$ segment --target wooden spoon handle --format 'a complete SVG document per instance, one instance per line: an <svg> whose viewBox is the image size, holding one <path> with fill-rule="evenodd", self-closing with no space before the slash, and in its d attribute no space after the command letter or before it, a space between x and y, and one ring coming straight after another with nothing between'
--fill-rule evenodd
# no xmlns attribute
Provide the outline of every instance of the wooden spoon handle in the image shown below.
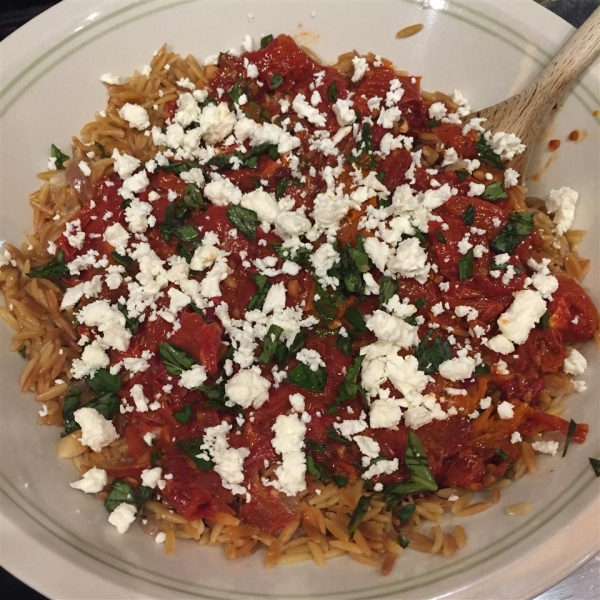
<svg viewBox="0 0 600 600"><path fill-rule="evenodd" d="M567 42L544 69L536 81L536 96L540 99L545 98L552 104L558 102L566 90L573 82L597 57L600 52L600 7L598 7Z"/></svg>

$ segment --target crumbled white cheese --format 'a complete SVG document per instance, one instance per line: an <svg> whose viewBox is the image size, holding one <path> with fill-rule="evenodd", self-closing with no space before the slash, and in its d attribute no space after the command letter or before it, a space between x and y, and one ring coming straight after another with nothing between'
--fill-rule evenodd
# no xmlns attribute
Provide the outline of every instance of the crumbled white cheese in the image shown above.
<svg viewBox="0 0 600 600"><path fill-rule="evenodd" d="M97 493L103 490L107 483L107 475L105 470L93 466L92 468L85 472L80 480L70 483L70 487L83 491L85 493Z"/></svg>

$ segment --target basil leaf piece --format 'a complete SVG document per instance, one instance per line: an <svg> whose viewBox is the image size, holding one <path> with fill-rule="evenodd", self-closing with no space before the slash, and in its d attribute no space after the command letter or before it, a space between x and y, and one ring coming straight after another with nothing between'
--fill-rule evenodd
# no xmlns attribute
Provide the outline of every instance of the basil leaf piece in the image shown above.
<svg viewBox="0 0 600 600"><path fill-rule="evenodd" d="M569 426L563 450L561 457L565 457L566 455L572 439L577 427L577 424L572 418L569 423Z"/></svg>
<svg viewBox="0 0 600 600"><path fill-rule="evenodd" d="M437 371L441 363L452 358L452 351L449 342L438 337L435 338L432 343L428 345L429 341L434 330L429 330L421 341L418 346L414 347L413 352L418 361L418 369L428 374Z"/></svg>
<svg viewBox="0 0 600 600"><path fill-rule="evenodd" d="M467 171L461 170L458 170L454 171L458 179L461 181L465 180L471 174Z"/></svg>
<svg viewBox="0 0 600 600"><path fill-rule="evenodd" d="M338 89L337 82L334 80L329 84L328 89L328 98L330 102L334 102L337 100L338 96Z"/></svg>
<svg viewBox="0 0 600 600"><path fill-rule="evenodd" d="M533 213L524 211L511 213L504 227L493 240L491 245L493 250L497 253L504 253L513 254L516 248L533 230Z"/></svg>
<svg viewBox="0 0 600 600"><path fill-rule="evenodd" d="M405 464L411 473L411 477L408 481L395 484L386 489L384 493L384 498L386 501L386 510L392 510L400 501L402 496L419 492L436 491L438 486L432 474L423 448L417 436L411 431L409 431L408 438L408 443L405 452Z"/></svg>
<svg viewBox="0 0 600 600"><path fill-rule="evenodd" d="M379 170L376 175L376 179L381 182L382 182L385 180L386 172L385 170Z"/></svg>
<svg viewBox="0 0 600 600"><path fill-rule="evenodd" d="M345 445L350 445L351 441L339 434L333 425L332 425L327 428L326 432L329 439L336 442L341 443Z"/></svg>
<svg viewBox="0 0 600 600"><path fill-rule="evenodd" d="M410 539L404 534L400 534L398 537L398 543L404 550L408 547L410 543Z"/></svg>
<svg viewBox="0 0 600 600"><path fill-rule="evenodd" d="M306 465L307 471L313 475L319 480L323 480L327 478L327 475L324 466L316 461L311 455L306 455Z"/></svg>
<svg viewBox="0 0 600 600"><path fill-rule="evenodd" d="M480 134L479 138L475 145L479 153L479 159L483 162L497 169L504 170L504 165L500 156L493 151L491 147L487 142L483 134Z"/></svg>
<svg viewBox="0 0 600 600"><path fill-rule="evenodd" d="M474 256L473 247L458 261L459 279L462 281L466 280L472 277L473 275Z"/></svg>
<svg viewBox="0 0 600 600"><path fill-rule="evenodd" d="M349 478L345 476L333 475L332 474L331 478L335 485L340 489L344 487L348 484Z"/></svg>
<svg viewBox="0 0 600 600"><path fill-rule="evenodd" d="M192 225L182 225L177 227L174 233L175 236L183 242L190 244L193 248L197 248L201 243L201 237L198 228Z"/></svg>
<svg viewBox="0 0 600 600"><path fill-rule="evenodd" d="M244 208L238 205L231 205L227 211L226 216L235 228L239 230L245 237L251 240L255 240L256 236L256 229L258 225L258 217L256 212L252 210Z"/></svg>
<svg viewBox="0 0 600 600"><path fill-rule="evenodd" d="M359 163L364 161L364 166L367 168L374 166L375 158L372 153L374 149L372 139L372 131L370 123L363 123L360 133L360 138L356 147L351 153L347 160L352 163Z"/></svg>
<svg viewBox="0 0 600 600"><path fill-rule="evenodd" d="M257 359L264 364L265 364L273 360L278 347L281 344L280 339L284 329L277 325L272 324L269 329L264 339L262 352Z"/></svg>
<svg viewBox="0 0 600 600"><path fill-rule="evenodd" d="M113 481L111 490L104 502L106 509L110 512L114 511L120 504L125 503L137 506L136 495L132 485L121 479L117 479Z"/></svg>
<svg viewBox="0 0 600 600"><path fill-rule="evenodd" d="M352 346L353 341L350 335L343 336L339 334L334 345L335 347L340 349L348 356L351 352Z"/></svg>
<svg viewBox="0 0 600 600"><path fill-rule="evenodd" d="M446 243L446 239L444 235L442 233L439 228L436 228L435 230L435 234L436 238L440 243L444 244Z"/></svg>
<svg viewBox="0 0 600 600"><path fill-rule="evenodd" d="M187 404L182 410L176 413L173 413L174 418L178 421L183 424L187 423L190 419L192 415L192 408L190 404Z"/></svg>
<svg viewBox="0 0 600 600"><path fill-rule="evenodd" d="M498 456L504 461L506 461L510 460L510 456L503 450L501 449L497 449L495 453Z"/></svg>
<svg viewBox="0 0 600 600"><path fill-rule="evenodd" d="M543 330L548 329L550 326L550 322L551 314L547 311L542 316L538 324L539 328Z"/></svg>
<svg viewBox="0 0 600 600"><path fill-rule="evenodd" d="M167 372L171 375L179 376L184 371L186 371L196 364L195 359L188 353L184 350L167 342L159 343L159 353Z"/></svg>
<svg viewBox="0 0 600 600"><path fill-rule="evenodd" d="M405 463L412 475L412 480L422 484L423 488L428 491L436 491L438 486L432 474L423 448L418 437L411 431L409 431L408 438L408 443L405 455Z"/></svg>
<svg viewBox="0 0 600 600"><path fill-rule="evenodd" d="M48 262L33 268L26 274L30 278L37 278L56 279L66 277L70 277L70 273L66 264L65 263L65 255L63 249L58 249L55 256Z"/></svg>
<svg viewBox="0 0 600 600"><path fill-rule="evenodd" d="M260 43L260 48L263 49L271 42L275 39L274 38L272 34L269 34L261 38Z"/></svg>
<svg viewBox="0 0 600 600"><path fill-rule="evenodd" d="M95 140L94 144L100 151L100 158L104 159L105 158L110 158L110 154L106 153L104 146L99 142Z"/></svg>
<svg viewBox="0 0 600 600"><path fill-rule="evenodd" d="M366 323L359 310L356 307L352 306L346 310L344 314L344 318L351 324L355 331L362 333L367 331Z"/></svg>
<svg viewBox="0 0 600 600"><path fill-rule="evenodd" d="M61 151L56 145L52 144L51 146L50 155L51 158L56 158L55 165L58 170L64 169L64 164L70 157Z"/></svg>
<svg viewBox="0 0 600 600"><path fill-rule="evenodd" d="M379 309L384 309L388 301L396 294L397 290L397 285L396 281L389 276L385 276L380 279L379 284L380 293L379 294Z"/></svg>
<svg viewBox="0 0 600 600"><path fill-rule="evenodd" d="M595 473L596 477L600 477L600 460L592 457L589 457L589 461L591 466Z"/></svg>
<svg viewBox="0 0 600 600"><path fill-rule="evenodd" d="M486 186L485 190L481 197L489 201L493 202L497 200L509 197L504 188L503 181L499 180L495 182Z"/></svg>
<svg viewBox="0 0 600 600"><path fill-rule="evenodd" d="M165 453L158 451L156 451L151 453L151 467L153 468L157 467L159 462L162 458L164 454Z"/></svg>
<svg viewBox="0 0 600 600"><path fill-rule="evenodd" d="M22 358L26 358L26 347L24 346L22 346L18 351Z"/></svg>
<svg viewBox="0 0 600 600"><path fill-rule="evenodd" d="M249 311L262 309L268 292L272 285L266 276L261 274L253 274L252 278L258 287L257 291L251 298L246 309Z"/></svg>
<svg viewBox="0 0 600 600"><path fill-rule="evenodd" d="M281 74L280 75L277 71L273 76L271 80L271 85L273 89L276 89L283 83L284 79Z"/></svg>
<svg viewBox="0 0 600 600"><path fill-rule="evenodd" d="M187 456L191 458L199 469L203 471L208 471L214 468L215 465L213 461L209 459L200 457L197 455L204 455L208 456L208 452L201 449L203 442L203 438L190 438L177 441L177 445Z"/></svg>
<svg viewBox="0 0 600 600"><path fill-rule="evenodd" d="M205 404L206 407L216 408L225 411L238 415L243 413L243 408L236 404L228 405L228 403L224 388L224 381L219 384L207 384L199 386L195 389L203 392L208 399Z"/></svg>
<svg viewBox="0 0 600 600"><path fill-rule="evenodd" d="M313 450L316 452L324 452L328 449L326 444L322 442L318 442L309 438L305 438L305 443L308 448Z"/></svg>
<svg viewBox="0 0 600 600"><path fill-rule="evenodd" d="M475 211L474 207L471 203L465 210L462 214L461 216L466 226L472 226L474 222L475 215Z"/></svg>
<svg viewBox="0 0 600 600"><path fill-rule="evenodd" d="M91 377L86 377L85 380L88 385L96 392L110 392L119 393L121 386L121 376L118 374L112 375L107 368L101 368Z"/></svg>
<svg viewBox="0 0 600 600"><path fill-rule="evenodd" d="M63 406L62 415L64 423L64 435L69 434L81 428L74 418L74 412L80 408L81 404L81 396L82 392L80 388L73 386L69 388L69 393L65 398Z"/></svg>
<svg viewBox="0 0 600 600"><path fill-rule="evenodd" d="M293 257L290 248L284 248L282 244L273 244L271 247L277 254L282 260L286 260L294 262L300 265L306 265L309 261L311 255L311 251L307 248L303 247L296 248Z"/></svg>
<svg viewBox="0 0 600 600"><path fill-rule="evenodd" d="M233 104L238 105L239 103L239 99L244 93L242 86L244 80L241 76L232 88L228 91L228 95ZM228 156L226 155L219 155L222 156Z"/></svg>
<svg viewBox="0 0 600 600"><path fill-rule="evenodd" d="M287 188L290 182L290 178L286 177L284 177L277 182L276 186L276 190L275 194L278 199L282 197L286 194Z"/></svg>
<svg viewBox="0 0 600 600"><path fill-rule="evenodd" d="M132 334L136 333L139 327L140 323L139 319L136 317L129 317L126 306L123 304L118 304L117 306L119 311L125 316L125 323L126 327Z"/></svg>
<svg viewBox="0 0 600 600"><path fill-rule="evenodd" d="M416 509L416 505L412 504L408 504L405 506L399 511L397 513L398 518L402 521L407 521L410 517L415 511Z"/></svg>
<svg viewBox="0 0 600 600"><path fill-rule="evenodd" d="M490 365L489 365L485 363L481 363L475 367L474 372L475 375L485 375L490 373L491 371Z"/></svg>
<svg viewBox="0 0 600 600"><path fill-rule="evenodd" d="M311 391L320 392L324 390L328 376L327 370L320 365L316 371L312 371L309 366L303 363L299 363L292 371L285 380L298 386Z"/></svg>
<svg viewBox="0 0 600 600"><path fill-rule="evenodd" d="M348 531L350 535L350 538L353 538L357 528L367 514L370 503L371 498L367 496L361 496L354 510L351 515L350 520L348 527Z"/></svg>
<svg viewBox="0 0 600 600"><path fill-rule="evenodd" d="M193 208L197 207L201 210L204 211L207 207L201 191L197 184L193 183L188 183L183 197L183 201L185 205L189 208Z"/></svg>
<svg viewBox="0 0 600 600"><path fill-rule="evenodd" d="M115 479L112 484L111 490L103 503L109 512L114 511L119 505L125 503L134 505L138 509L148 500L152 497L154 490L149 487L141 484L135 489L126 481L122 479Z"/></svg>
<svg viewBox="0 0 600 600"><path fill-rule="evenodd" d="M349 369L343 381L338 388L338 392L334 401L327 410L328 414L334 414L339 408L343 404L354 399L359 392L365 398L364 392L361 387L357 382L357 380L364 358L364 354L355 358Z"/></svg>
<svg viewBox="0 0 600 600"><path fill-rule="evenodd" d="M121 265L126 267L132 267L136 262L130 257L126 255L122 255L114 251L111 254L111 258L116 262Z"/></svg>
<svg viewBox="0 0 600 600"><path fill-rule="evenodd" d="M435 119L430 120L426 121L425 126L428 128L432 128L438 126L440 123L440 121Z"/></svg>
<svg viewBox="0 0 600 600"><path fill-rule="evenodd" d="M169 172L174 173L179 175L184 172L186 172L194 168L199 168L203 165L195 161L171 161L166 165L162 166L158 166L157 169L165 172Z"/></svg>
<svg viewBox="0 0 600 600"><path fill-rule="evenodd" d="M94 409L106 419L111 420L114 418L118 411L120 403L120 398L116 393L110 392L104 392L88 403L86 406Z"/></svg>

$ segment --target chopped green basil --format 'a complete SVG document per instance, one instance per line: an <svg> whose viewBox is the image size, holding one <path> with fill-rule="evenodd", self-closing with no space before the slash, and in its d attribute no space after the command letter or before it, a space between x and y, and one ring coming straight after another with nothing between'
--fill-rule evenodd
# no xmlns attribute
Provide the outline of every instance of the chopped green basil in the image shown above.
<svg viewBox="0 0 600 600"><path fill-rule="evenodd" d="M164 453L159 451L156 451L151 453L151 467L153 468L157 467L159 462L162 458Z"/></svg>
<svg viewBox="0 0 600 600"><path fill-rule="evenodd" d="M425 126L428 128L432 128L438 126L440 123L440 121L435 119L430 120L426 121Z"/></svg>
<svg viewBox="0 0 600 600"><path fill-rule="evenodd" d="M351 324L353 328L356 332L363 333L367 331L366 323L360 312L358 308L353 305L346 310L344 314L344 318Z"/></svg>
<svg viewBox="0 0 600 600"><path fill-rule="evenodd" d="M124 503L131 504L135 506L137 505L135 492L132 486L122 479L115 479L112 484L111 490L103 503L109 512L114 511L119 505Z"/></svg>
<svg viewBox="0 0 600 600"><path fill-rule="evenodd" d="M404 534L400 534L398 537L398 543L404 550L408 547L410 543L410 539Z"/></svg>
<svg viewBox="0 0 600 600"><path fill-rule="evenodd" d="M132 267L136 262L130 257L126 255L122 255L114 251L111 254L111 258L116 262L121 265L126 267Z"/></svg>
<svg viewBox="0 0 600 600"><path fill-rule="evenodd" d="M410 517L415 511L416 509L416 505L414 504L407 504L406 506L402 507L402 509L397 512L397 514L398 518L402 521L407 521Z"/></svg>
<svg viewBox="0 0 600 600"><path fill-rule="evenodd" d="M64 423L64 434L66 435L81 428L74 418L74 412L80 408L82 390L74 385L69 388L69 394L65 397L63 406L62 415Z"/></svg>
<svg viewBox="0 0 600 600"><path fill-rule="evenodd" d="M255 240L256 236L256 231L258 224L258 217L256 212L252 210L244 208L238 205L231 205L226 213L227 217L234 227L240 231L245 237L251 240Z"/></svg>
<svg viewBox="0 0 600 600"><path fill-rule="evenodd" d="M262 309L268 292L272 285L266 276L261 274L254 274L252 278L258 287L257 291L251 298L246 309L249 311Z"/></svg>
<svg viewBox="0 0 600 600"><path fill-rule="evenodd" d="M33 278L37 278L56 279L64 277L69 277L70 275L69 269L65 263L65 255L63 249L58 249L54 258L53 258L48 262L33 268L27 274L28 277Z"/></svg>
<svg viewBox="0 0 600 600"><path fill-rule="evenodd" d="M475 375L485 375L490 373L491 371L490 365L489 365L485 363L481 363L475 367L474 372Z"/></svg>
<svg viewBox="0 0 600 600"><path fill-rule="evenodd" d="M437 371L441 363L452 358L452 351L449 342L439 337L435 338L432 343L428 345L429 340L434 330L429 330L420 343L414 349L414 354L418 361L419 369L427 374Z"/></svg>
<svg viewBox="0 0 600 600"><path fill-rule="evenodd" d="M504 170L504 165L500 156L494 152L485 139L483 134L480 134L479 140L475 144L476 147L479 153L479 159L483 162L497 169Z"/></svg>
<svg viewBox="0 0 600 600"><path fill-rule="evenodd" d="M551 314L547 311L542 316L539 322L539 328L543 330L548 329L550 326L550 322Z"/></svg>
<svg viewBox="0 0 600 600"><path fill-rule="evenodd" d="M351 441L339 434L333 425L332 425L327 428L326 432L328 437L328 438L335 442L341 443L345 445L350 445Z"/></svg>
<svg viewBox="0 0 600 600"><path fill-rule="evenodd" d="M60 170L64 168L64 164L70 157L61 151L56 145L52 144L51 146L50 157L56 159L55 164L56 168Z"/></svg>
<svg viewBox="0 0 600 600"><path fill-rule="evenodd" d="M299 363L286 378L287 381L305 389L317 392L320 392L324 390L328 375L327 371L323 366L319 366L316 371L311 370L309 366L303 363Z"/></svg>
<svg viewBox="0 0 600 600"><path fill-rule="evenodd" d="M190 419L192 415L192 408L190 404L187 404L182 410L173 414L174 418L178 421L183 424L187 423Z"/></svg>
<svg viewBox="0 0 600 600"><path fill-rule="evenodd" d="M100 158L104 159L106 158L110 158L110 155L106 153L104 146L99 142L95 140L94 144L100 151Z"/></svg>
<svg viewBox="0 0 600 600"><path fill-rule="evenodd" d="M495 453L498 456L504 461L506 461L510 460L510 456L503 450L501 449L497 449Z"/></svg>
<svg viewBox="0 0 600 600"><path fill-rule="evenodd" d="M263 49L271 42L275 39L274 38L272 34L269 34L261 38L260 43L260 48Z"/></svg>
<svg viewBox="0 0 600 600"><path fill-rule="evenodd" d="M465 225L469 227L473 225L475 216L475 211L474 207L471 203L461 215L464 223L465 223Z"/></svg>
<svg viewBox="0 0 600 600"><path fill-rule="evenodd" d="M515 212L511 213L503 229L497 235L492 242L492 248L495 252L513 254L516 248L526 237L532 233L533 229L533 213L527 212Z"/></svg>
<svg viewBox="0 0 600 600"><path fill-rule="evenodd" d="M391 511L400 501L402 496L419 492L427 492L436 491L438 487L432 474L423 448L417 436L411 431L408 432L408 442L405 453L405 463L411 474L411 478L407 481L393 485L385 490L384 495L387 504L386 508Z"/></svg>
<svg viewBox="0 0 600 600"><path fill-rule="evenodd" d="M129 317L127 310L126 305L122 304L117 305L119 311L124 315L125 319L125 326L132 334L136 333L139 327L140 323L139 319L135 317Z"/></svg>
<svg viewBox="0 0 600 600"><path fill-rule="evenodd" d="M389 276L383 276L379 282L379 309L383 309L388 302L397 292L397 285L396 281Z"/></svg>
<svg viewBox="0 0 600 600"><path fill-rule="evenodd" d="M338 96L338 89L337 82L334 80L329 84L328 89L328 98L330 102L334 102L337 100Z"/></svg>
<svg viewBox="0 0 600 600"><path fill-rule="evenodd" d="M569 426L561 458L562 457L565 457L567 453L570 444L577 427L577 424L572 418L569 423Z"/></svg>
<svg viewBox="0 0 600 600"><path fill-rule="evenodd" d="M361 387L357 382L358 375L360 371L361 366L364 359L364 354L355 358L338 389L338 392L334 401L328 408L328 414L332 414L336 413L340 406L349 401L353 400L360 393L364 399L365 397L364 392Z"/></svg>
<svg viewBox="0 0 600 600"><path fill-rule="evenodd" d="M278 348L281 344L280 339L284 329L277 325L272 324L269 329L263 341L263 350L257 359L264 364L269 363L274 357Z"/></svg>
<svg viewBox="0 0 600 600"><path fill-rule="evenodd" d="M106 368L101 368L91 377L87 377L85 380L88 385L96 392L108 392L119 393L121 386L121 376L118 374L112 375Z"/></svg>
<svg viewBox="0 0 600 600"><path fill-rule="evenodd" d="M596 477L600 477L600 460L592 457L589 457L589 461L591 466L595 473Z"/></svg>
<svg viewBox="0 0 600 600"><path fill-rule="evenodd" d="M206 205L201 191L197 184L193 183L188 183L183 197L183 201L185 205L189 208L193 208L197 207L201 210L206 210Z"/></svg>
<svg viewBox="0 0 600 600"><path fill-rule="evenodd" d="M458 179L461 181L465 180L471 174L467 171L461 170L456 170L455 173Z"/></svg>
<svg viewBox="0 0 600 600"><path fill-rule="evenodd" d="M159 343L159 353L162 359L164 365L168 373L175 376L180 376L182 372L191 369L196 363L195 359L188 353L184 350L167 342Z"/></svg>
<svg viewBox="0 0 600 600"><path fill-rule="evenodd" d="M208 451L202 450L203 438L189 438L187 439L177 441L177 445L188 457L192 459L198 468L203 471L210 471L214 466L214 462L208 458L204 458L203 456L208 456Z"/></svg>
<svg viewBox="0 0 600 600"><path fill-rule="evenodd" d="M348 531L352 539L359 525L367 514L370 503L370 497L366 496L361 496L355 508L350 517L350 521L348 527Z"/></svg>
<svg viewBox="0 0 600 600"><path fill-rule="evenodd" d="M474 256L473 247L458 261L459 279L462 281L469 279L473 276Z"/></svg>
<svg viewBox="0 0 600 600"><path fill-rule="evenodd" d="M444 235L442 233L439 228L436 228L435 231L435 235L437 239L440 243L444 244L446 243L446 239Z"/></svg>
<svg viewBox="0 0 600 600"><path fill-rule="evenodd" d="M504 188L503 181L499 180L495 182L486 186L485 190L481 197L489 201L495 201L501 199L509 197Z"/></svg>
<svg viewBox="0 0 600 600"><path fill-rule="evenodd" d="M284 79L280 74L276 72L273 76L271 80L271 85L273 89L276 89L283 83Z"/></svg>

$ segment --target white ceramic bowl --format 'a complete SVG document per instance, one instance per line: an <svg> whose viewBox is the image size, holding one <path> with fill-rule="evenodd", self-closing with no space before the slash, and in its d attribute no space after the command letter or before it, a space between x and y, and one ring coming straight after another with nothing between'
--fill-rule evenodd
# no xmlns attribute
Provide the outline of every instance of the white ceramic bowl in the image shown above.
<svg viewBox="0 0 600 600"><path fill-rule="evenodd" d="M36 426L37 405L18 390L18 374L24 364L18 354L8 354L10 331L2 326L0 332L2 401L0 483L2 490L2 559L6 568L48 596L66 598L325 598L525 598L546 589L598 550L600 480L593 476L587 457L600 457L598 350L588 345L584 353L591 365L586 376L589 392L571 398L569 416L592 425L586 445L572 444L567 457L541 458L541 472L508 488L497 509L465 521L470 544L450 560L407 552L388 578L346 560L333 561L324 569L308 564L263 571L261 555L236 563L228 562L220 550L181 543L170 558L135 526L124 537L108 524L102 504L67 487L76 476L70 462L56 460L53 449L60 430ZM322 2L244 2L188 0L145 0L134 2L108 0L64 1L2 42L1 80L0 237L18 244L31 225L27 195L37 187L35 172L44 169L50 143L68 148L70 137L104 105L105 93L98 76L108 71L125 75L149 62L152 52L167 40L177 51L202 57L240 44L244 34L290 33L329 61L346 50L372 51L394 60L398 67L423 76L425 90L463 90L475 108L490 105L521 89L571 33L573 28L529 0L493 1L430 0L431 8L423 9L417 0ZM575 86L539 144L531 171L539 171L551 156L545 148L551 137L563 142L539 181L530 183L532 193L543 196L549 189L567 184L580 192L581 200L575 225L592 231L580 250L597 265L586 282L597 304L600 300L598 227L600 222L598 121L591 113L600 107L597 63ZM501 507L519 501L531 501L534 509L528 517L507 517ZM426 26L416 37L397 40L394 32L416 22ZM572 129L586 130L588 136L578 144L564 141Z"/></svg>

